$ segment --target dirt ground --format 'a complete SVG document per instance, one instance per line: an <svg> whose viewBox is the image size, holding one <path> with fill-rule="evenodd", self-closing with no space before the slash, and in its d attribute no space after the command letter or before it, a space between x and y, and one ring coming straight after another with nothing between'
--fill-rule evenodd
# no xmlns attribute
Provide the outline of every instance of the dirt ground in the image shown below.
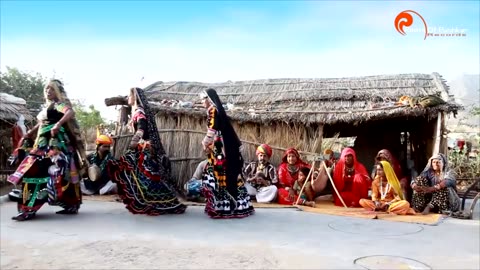
<svg viewBox="0 0 480 270"><path fill-rule="evenodd" d="M85 200L79 215L71 216L55 215L59 207L44 206L33 221L17 222L10 219L16 212L15 204L11 202L0 204L1 252L0 269L7 269L365 269L354 263L356 259L374 255L400 256L421 262L429 267L425 268L389 261L372 260L369 269L479 269L479 235L478 212L473 220L458 220L448 219L438 226L420 225L416 224L314 214L291 209L256 209L255 215L244 219L232 220L212 220L205 215L203 207L188 207L186 214L155 217L130 214L121 203ZM454 242L458 244L454 253L446 247Z"/></svg>
<svg viewBox="0 0 480 270"><path fill-rule="evenodd" d="M13 187L14 186L8 183L0 183L0 196L1 196L8 194L12 189Z"/></svg>
<svg viewBox="0 0 480 270"><path fill-rule="evenodd" d="M188 243L187 247L183 247L171 241L146 240L133 239L129 240L82 242L71 243L62 246L57 243L39 245L20 245L7 241L2 241L1 255L2 259L2 269L131 269L258 269L296 269L315 268L315 264L309 264L309 258L301 255L291 256L291 252L281 251L258 245L246 246L216 247L198 245L192 248L192 243ZM12 251L20 251L18 250L28 251L29 256L18 256L12 255Z"/></svg>

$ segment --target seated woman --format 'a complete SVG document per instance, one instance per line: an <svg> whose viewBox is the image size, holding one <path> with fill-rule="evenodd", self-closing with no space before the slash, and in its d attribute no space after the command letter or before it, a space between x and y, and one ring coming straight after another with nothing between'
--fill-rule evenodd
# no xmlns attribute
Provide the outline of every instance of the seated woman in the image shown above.
<svg viewBox="0 0 480 270"><path fill-rule="evenodd" d="M312 177L310 175L310 179L307 179L307 175L308 176L310 172L310 168L306 167L302 167L299 169L298 178L294 184L293 189L295 193L293 198L294 204L297 200L299 196L300 197L299 204L304 205L310 206L311 207L315 207L315 202L313 201L314 197L314 192L311 185L311 181ZM305 187L302 192L302 188L305 184ZM304 183L307 182L306 184Z"/></svg>
<svg viewBox="0 0 480 270"><path fill-rule="evenodd" d="M375 159L376 162L384 161L388 161L392 167L395 173L395 174L401 185L402 191L405 197L407 198L410 191L410 189L407 177L404 177L400 163L391 153L388 149L383 149L378 152L378 153ZM374 166L371 177L374 178L376 174L376 168L379 166Z"/></svg>
<svg viewBox="0 0 480 270"><path fill-rule="evenodd" d="M298 178L299 170L301 167L305 167L310 168L310 165L304 162L300 157L298 151L294 148L288 148L285 152L278 170L278 186L279 184L278 193L278 203L282 204L291 205L295 202L294 198L295 192L293 188L295 182Z"/></svg>
<svg viewBox="0 0 480 270"><path fill-rule="evenodd" d="M367 171L363 164L357 161L355 151L351 148L344 148L341 154L341 156L335 167L333 178L335 186L347 207L359 207L359 201L363 198L368 198L368 191L371 185L371 181ZM334 204L338 206L344 206L335 191L333 195L334 199Z"/></svg>
<svg viewBox="0 0 480 270"><path fill-rule="evenodd" d="M454 212L458 210L460 206L460 200L456 192L456 178L453 171L449 168L447 158L444 154L437 154L429 159L428 164L419 176L411 182L411 186L414 191L412 198L412 205L415 211L427 214L431 211L440 212L450 211Z"/></svg>
<svg viewBox="0 0 480 270"><path fill-rule="evenodd" d="M365 209L373 211L383 211L400 215L415 214L415 211L411 208L409 203L405 199L404 195L401 188L401 185L395 174L394 170L388 161L380 161L376 166L376 175L374 180L372 183L372 199L360 199L359 204Z"/></svg>

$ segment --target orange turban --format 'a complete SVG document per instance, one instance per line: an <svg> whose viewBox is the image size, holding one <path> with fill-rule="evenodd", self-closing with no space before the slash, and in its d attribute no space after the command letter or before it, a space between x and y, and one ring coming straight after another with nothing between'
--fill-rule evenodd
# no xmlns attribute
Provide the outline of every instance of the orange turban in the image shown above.
<svg viewBox="0 0 480 270"><path fill-rule="evenodd" d="M325 149L324 152L325 155L329 155L333 154L333 151L330 149Z"/></svg>
<svg viewBox="0 0 480 270"><path fill-rule="evenodd" d="M270 146L266 144L261 144L261 145L257 147L256 154L257 155L261 153L265 154L266 155L270 158L272 155L272 150Z"/></svg>
<svg viewBox="0 0 480 270"><path fill-rule="evenodd" d="M105 135L101 135L97 137L96 142L97 145L111 145L113 142L111 138L109 136Z"/></svg>

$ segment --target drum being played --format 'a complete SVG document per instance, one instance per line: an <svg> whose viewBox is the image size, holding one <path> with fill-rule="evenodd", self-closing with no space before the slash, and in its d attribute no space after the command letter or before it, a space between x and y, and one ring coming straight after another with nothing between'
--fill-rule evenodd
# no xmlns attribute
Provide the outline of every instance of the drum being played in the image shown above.
<svg viewBox="0 0 480 270"><path fill-rule="evenodd" d="M100 167L95 164L91 165L90 165L88 169L88 176L91 181L96 181L100 179L101 177L101 172Z"/></svg>

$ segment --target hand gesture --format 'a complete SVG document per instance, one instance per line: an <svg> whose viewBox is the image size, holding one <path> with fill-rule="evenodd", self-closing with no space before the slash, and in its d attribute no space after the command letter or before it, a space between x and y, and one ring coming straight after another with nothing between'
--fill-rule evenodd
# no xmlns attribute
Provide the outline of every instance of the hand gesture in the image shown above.
<svg viewBox="0 0 480 270"><path fill-rule="evenodd" d="M419 186L415 184L413 186L413 190L417 192L423 192L423 187Z"/></svg>
<svg viewBox="0 0 480 270"><path fill-rule="evenodd" d="M383 211L387 211L390 206L391 205L387 203L385 204L384 204L381 210Z"/></svg>
<svg viewBox="0 0 480 270"><path fill-rule="evenodd" d="M293 189L289 189L289 197L288 197L290 201L294 201L295 199L295 191Z"/></svg>
<svg viewBox="0 0 480 270"><path fill-rule="evenodd" d="M381 203L378 201L376 201L374 202L375 206L375 211L377 211L381 210Z"/></svg>
<svg viewBox="0 0 480 270"><path fill-rule="evenodd" d="M52 137L55 137L58 133L60 129L60 126L57 124L56 124L52 127L51 132Z"/></svg>

